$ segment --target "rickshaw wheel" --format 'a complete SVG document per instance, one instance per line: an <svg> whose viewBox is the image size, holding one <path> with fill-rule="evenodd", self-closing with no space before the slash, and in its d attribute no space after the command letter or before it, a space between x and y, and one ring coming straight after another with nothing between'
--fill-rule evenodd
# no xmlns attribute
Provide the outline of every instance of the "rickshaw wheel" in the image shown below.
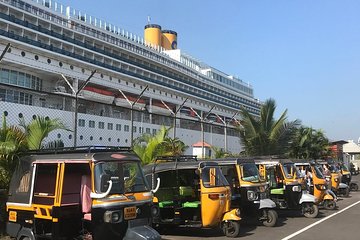
<svg viewBox="0 0 360 240"><path fill-rule="evenodd" d="M25 237L21 238L21 240L30 240L30 238L28 237Z"/></svg>
<svg viewBox="0 0 360 240"><path fill-rule="evenodd" d="M317 216L319 212L318 206L314 204L310 204L312 205L304 205L303 208L304 216L308 218L313 218L317 217Z"/></svg>
<svg viewBox="0 0 360 240"><path fill-rule="evenodd" d="M267 227L274 227L276 224L278 217L278 215L276 211L271 209L269 210L267 210L267 217L265 221L263 221L263 225Z"/></svg>
<svg viewBox="0 0 360 240"><path fill-rule="evenodd" d="M228 237L234 238L238 236L240 232L240 223L236 221L226 221L228 222L224 222L222 228L224 235Z"/></svg>
<svg viewBox="0 0 360 240"><path fill-rule="evenodd" d="M344 192L344 197L349 197L350 188L348 186Z"/></svg>
<svg viewBox="0 0 360 240"><path fill-rule="evenodd" d="M332 200L325 200L324 203L324 208L328 210L334 210L336 207L336 202Z"/></svg>

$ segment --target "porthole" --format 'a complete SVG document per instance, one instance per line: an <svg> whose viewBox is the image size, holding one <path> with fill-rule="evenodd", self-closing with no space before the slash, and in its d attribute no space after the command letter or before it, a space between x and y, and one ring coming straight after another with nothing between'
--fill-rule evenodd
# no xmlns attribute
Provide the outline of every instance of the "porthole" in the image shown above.
<svg viewBox="0 0 360 240"><path fill-rule="evenodd" d="M49 59L47 59L47 63L50 64L51 62L51 60Z"/></svg>
<svg viewBox="0 0 360 240"><path fill-rule="evenodd" d="M21 53L22 58L23 56L24 58L26 54L23 50Z"/></svg>
<svg viewBox="0 0 360 240"><path fill-rule="evenodd" d="M57 135L57 138L61 138L61 134L59 132Z"/></svg>
<svg viewBox="0 0 360 240"><path fill-rule="evenodd" d="M105 76L101 73L100 76L102 78Z"/></svg>
<svg viewBox="0 0 360 240"><path fill-rule="evenodd" d="M21 113L19 113L18 116L19 118L23 118L23 114Z"/></svg>
<svg viewBox="0 0 360 240"><path fill-rule="evenodd" d="M93 136L90 136L90 140L92 141L93 140Z"/></svg>
<svg viewBox="0 0 360 240"><path fill-rule="evenodd" d="M62 67L63 65L63 63L61 62L59 62L59 66Z"/></svg>
<svg viewBox="0 0 360 240"><path fill-rule="evenodd" d="M72 71L74 67L71 65L70 64L70 68Z"/></svg>
<svg viewBox="0 0 360 240"><path fill-rule="evenodd" d="M125 139L125 143L129 142L128 141L128 139Z"/></svg>
<svg viewBox="0 0 360 240"><path fill-rule="evenodd" d="M8 112L6 111L4 111L4 115L7 116L8 116Z"/></svg>
<svg viewBox="0 0 360 240"><path fill-rule="evenodd" d="M49 121L50 119L47 115L45 118L46 121Z"/></svg>
<svg viewBox="0 0 360 240"><path fill-rule="evenodd" d="M118 83L121 83L121 81L122 80L118 79Z"/></svg>
<svg viewBox="0 0 360 240"><path fill-rule="evenodd" d="M108 141L111 142L111 138L108 138Z"/></svg>
<svg viewBox="0 0 360 240"><path fill-rule="evenodd" d="M7 52L10 53L11 53L11 48L9 48Z"/></svg>
<svg viewBox="0 0 360 240"><path fill-rule="evenodd" d="M101 137L98 139L101 141L104 139Z"/></svg>
<svg viewBox="0 0 360 240"><path fill-rule="evenodd" d="M35 60L39 60L39 56L37 55L34 56Z"/></svg>
<svg viewBox="0 0 360 240"><path fill-rule="evenodd" d="M72 135L71 134L67 137L70 139L72 139ZM82 137L81 135L80 138Z"/></svg>
<svg viewBox="0 0 360 240"><path fill-rule="evenodd" d="M80 138L80 140L83 140L83 135L81 135Z"/></svg>
<svg viewBox="0 0 360 240"><path fill-rule="evenodd" d="M36 115L34 115L31 117L35 120L36 119Z"/></svg>
<svg viewBox="0 0 360 240"><path fill-rule="evenodd" d="M85 69L82 69L82 73L85 73Z"/></svg>
<svg viewBox="0 0 360 240"><path fill-rule="evenodd" d="M118 144L120 142L120 138L118 138L117 140Z"/></svg>
<svg viewBox="0 0 360 240"><path fill-rule="evenodd" d="M110 75L109 80L112 81L112 77Z"/></svg>

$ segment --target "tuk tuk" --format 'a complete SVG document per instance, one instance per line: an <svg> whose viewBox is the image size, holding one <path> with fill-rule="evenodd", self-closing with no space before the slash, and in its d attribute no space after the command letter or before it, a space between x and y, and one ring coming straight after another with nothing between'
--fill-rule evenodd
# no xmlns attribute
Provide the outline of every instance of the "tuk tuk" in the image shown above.
<svg viewBox="0 0 360 240"><path fill-rule="evenodd" d="M277 205L278 209L291 209L300 210L303 215L308 218L316 218L319 212L318 207L316 204L316 198L312 195L306 192L306 191L302 186L302 180L300 176L300 173L291 160L287 159L259 158L260 159L255 159L255 163L259 166L260 171L263 176L265 176L270 185L270 197Z"/></svg>
<svg viewBox="0 0 360 240"><path fill-rule="evenodd" d="M7 207L8 214L7 233L18 240L57 239L160 239L159 233L150 227L152 218L158 214L158 208L153 203L153 195L144 177L140 164L140 160L129 148L115 147L77 147L30 152L21 159L13 175L10 186Z"/></svg>
<svg viewBox="0 0 360 240"><path fill-rule="evenodd" d="M327 183L320 166L316 164L312 160L311 164L308 160L302 159L296 159L298 160L293 160L296 167L305 169L312 176L306 179L307 184L308 188L307 188L309 193L315 196L316 200L316 204L323 205L325 209L332 210L336 209L336 198L329 191Z"/></svg>
<svg viewBox="0 0 360 240"><path fill-rule="evenodd" d="M342 195L346 197L350 196L349 195L350 190L348 185L341 182L342 176L341 172L338 166L338 165L333 162L329 162L324 160L317 160L314 162L319 165L320 169L324 172L324 165L326 165L329 169L331 173L331 180L330 178L329 180L327 176L324 176L326 180L330 182L330 187L328 188L337 195Z"/></svg>
<svg viewBox="0 0 360 240"><path fill-rule="evenodd" d="M269 186L265 179L260 177L258 169L255 164L254 160L249 158L245 159L231 158L226 158L224 159L220 159L210 160L217 163L220 167L225 177L230 184L232 197L231 206L233 208L239 208L243 218L249 216L255 216L266 226L271 227L275 226L278 218L277 212L275 210L276 204L270 198Z"/></svg>
<svg viewBox="0 0 360 240"><path fill-rule="evenodd" d="M340 169L343 176L342 179L342 183L343 183L349 186L349 190L356 191L359 189L358 184L355 182L351 181L352 179L352 175L350 170L347 165L342 162L341 162L338 164Z"/></svg>
<svg viewBox="0 0 360 240"><path fill-rule="evenodd" d="M160 213L157 218L153 218L153 222L158 228L173 226L180 226L210 228L220 227L227 237L234 237L238 236L240 229L240 209L230 209L231 197L231 193L229 184L216 163L208 161L204 162L198 162L194 156L179 156L175 157L159 157L155 163L144 166L144 172L147 179L154 187L156 184L155 179L160 178L160 183L156 188L154 203L160 208Z"/></svg>

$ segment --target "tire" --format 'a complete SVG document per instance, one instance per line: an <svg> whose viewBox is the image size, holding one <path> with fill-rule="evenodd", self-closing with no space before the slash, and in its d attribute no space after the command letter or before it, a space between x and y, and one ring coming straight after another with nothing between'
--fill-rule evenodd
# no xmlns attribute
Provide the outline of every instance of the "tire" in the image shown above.
<svg viewBox="0 0 360 240"><path fill-rule="evenodd" d="M353 182L350 186L351 189L349 190L354 191L358 191L359 186L357 185L359 184L354 183Z"/></svg>
<svg viewBox="0 0 360 240"><path fill-rule="evenodd" d="M314 204L305 204L303 207L304 216L307 218L316 218L318 216L319 210L318 206Z"/></svg>
<svg viewBox="0 0 360 240"><path fill-rule="evenodd" d="M344 197L349 197L350 188L348 187L347 187L344 192Z"/></svg>
<svg viewBox="0 0 360 240"><path fill-rule="evenodd" d="M30 238L28 237L22 237L21 240L30 240Z"/></svg>
<svg viewBox="0 0 360 240"><path fill-rule="evenodd" d="M222 226L222 229L225 236L228 237L234 238L238 236L240 232L240 222L238 221L226 221L228 222L224 222Z"/></svg>
<svg viewBox="0 0 360 240"><path fill-rule="evenodd" d="M324 208L328 210L334 210L336 207L336 202L333 200L325 200L324 203Z"/></svg>
<svg viewBox="0 0 360 240"><path fill-rule="evenodd" d="M271 209L270 210L266 210L267 218L267 219L263 221L263 225L267 227L274 227L276 224L278 219L278 215L276 211Z"/></svg>

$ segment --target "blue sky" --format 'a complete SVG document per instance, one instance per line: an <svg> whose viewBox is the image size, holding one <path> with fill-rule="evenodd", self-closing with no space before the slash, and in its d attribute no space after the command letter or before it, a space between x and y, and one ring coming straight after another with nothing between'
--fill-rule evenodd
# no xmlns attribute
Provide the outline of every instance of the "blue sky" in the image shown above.
<svg viewBox="0 0 360 240"><path fill-rule="evenodd" d="M105 20L142 37L143 29L147 21L147 16L151 16L151 23L157 23L164 29L170 29L178 32L178 47L194 57L228 74L237 76L253 85L255 97L263 101L273 97L277 103L277 116L287 108L289 120L300 119L304 125L323 130L330 140L351 139L357 140L360 136L360 78L360 1L356 0L239 0L188 0L168 1L162 0L100 1L78 0L60 0L59 2Z"/></svg>

